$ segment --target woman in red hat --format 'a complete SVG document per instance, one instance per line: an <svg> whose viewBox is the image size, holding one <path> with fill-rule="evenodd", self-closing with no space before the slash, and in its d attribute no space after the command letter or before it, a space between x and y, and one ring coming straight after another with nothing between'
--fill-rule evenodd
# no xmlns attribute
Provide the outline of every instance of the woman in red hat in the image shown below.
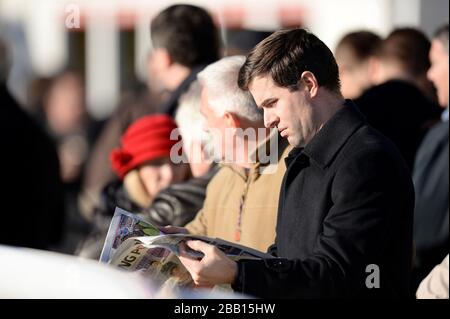
<svg viewBox="0 0 450 319"><path fill-rule="evenodd" d="M166 114L157 114L146 116L136 121L130 126L122 137L121 143L121 147L113 150L110 157L113 169L119 177L123 181L124 189L128 198L135 204L141 207L146 207L150 205L154 197L157 193L171 184L180 182L189 178L189 168L187 164L179 163L175 163L170 159L171 151L178 155L177 146L181 142L177 139L179 134L175 133L177 126L174 120ZM171 133L175 137L171 140Z"/></svg>
<svg viewBox="0 0 450 319"><path fill-rule="evenodd" d="M78 254L84 257L96 259L100 256L101 249L113 214L116 206L134 213L140 213L151 208L156 195L161 196L165 194L161 191L173 184L184 182L191 176L189 164L178 161L171 161L171 154L179 159L181 146L181 141L178 137L176 123L170 116L163 114L151 114L143 117L131 124L121 138L121 146L112 151L110 157L112 167L119 179L107 185L102 193L101 203L95 210L93 226L91 233L80 247ZM175 216L170 210L165 210L166 218L176 222L175 217L182 221L179 216ZM166 222L153 219L149 221L156 224L166 224ZM174 200L166 193L167 201ZM171 136L177 138L171 140ZM195 212L199 209L195 207Z"/></svg>

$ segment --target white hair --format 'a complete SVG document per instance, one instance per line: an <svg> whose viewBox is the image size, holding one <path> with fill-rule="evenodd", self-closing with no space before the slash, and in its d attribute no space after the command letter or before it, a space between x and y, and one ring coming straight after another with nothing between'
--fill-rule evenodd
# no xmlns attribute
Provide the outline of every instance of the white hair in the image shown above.
<svg viewBox="0 0 450 319"><path fill-rule="evenodd" d="M203 130L205 119L200 112L201 94L201 88L198 81L194 81L185 93L180 98L175 117L175 120L181 132L183 138L187 144L191 144L195 139L205 145L210 143L211 138L209 134Z"/></svg>
<svg viewBox="0 0 450 319"><path fill-rule="evenodd" d="M245 61L245 56L229 56L209 65L197 75L197 77L202 87L206 88L209 96L209 103L217 115L222 115L226 112L234 113L238 116L254 122L263 121L263 112L258 109L252 96L249 91L244 91L239 88L237 83L239 71Z"/></svg>

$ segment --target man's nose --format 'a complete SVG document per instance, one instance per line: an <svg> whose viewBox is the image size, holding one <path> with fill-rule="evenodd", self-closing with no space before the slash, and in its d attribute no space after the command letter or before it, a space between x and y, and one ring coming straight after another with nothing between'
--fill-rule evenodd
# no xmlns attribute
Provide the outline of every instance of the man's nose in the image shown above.
<svg viewBox="0 0 450 319"><path fill-rule="evenodd" d="M264 124L266 128L271 128L276 127L276 126L278 123L278 117L270 111L266 110L264 110Z"/></svg>
<svg viewBox="0 0 450 319"><path fill-rule="evenodd" d="M432 82L433 82L433 76L432 69L433 71L432 67L430 67L427 72L426 75L428 80Z"/></svg>

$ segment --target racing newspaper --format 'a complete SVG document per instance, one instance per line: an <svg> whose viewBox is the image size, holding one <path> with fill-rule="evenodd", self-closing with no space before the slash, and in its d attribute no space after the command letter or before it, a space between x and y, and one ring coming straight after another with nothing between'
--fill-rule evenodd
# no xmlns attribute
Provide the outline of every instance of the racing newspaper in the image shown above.
<svg viewBox="0 0 450 319"><path fill-rule="evenodd" d="M192 277L178 259L180 245L187 240L200 240L215 246L221 250L233 260L250 259L273 258L272 256L250 248L219 239L186 234L166 234L162 232L155 226L136 215L117 207L111 223L99 261L130 271L139 271L150 276L161 284L169 282L172 286L187 287L192 286ZM187 253L193 257L199 259L203 257L203 253L192 250L185 246Z"/></svg>

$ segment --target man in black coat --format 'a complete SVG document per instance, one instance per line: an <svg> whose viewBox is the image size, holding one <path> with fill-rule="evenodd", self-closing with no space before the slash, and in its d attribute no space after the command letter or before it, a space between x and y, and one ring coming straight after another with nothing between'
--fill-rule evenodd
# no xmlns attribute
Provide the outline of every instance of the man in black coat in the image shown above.
<svg viewBox="0 0 450 319"><path fill-rule="evenodd" d="M265 126L276 127L294 148L286 160L287 170L281 188L275 244L268 251L278 258L259 260L241 260L235 263L215 247L199 241L191 241L186 244L191 248L202 251L205 255L201 261L191 259L183 252L181 259L197 285L208 286L220 283L230 283L235 290L262 298L348 298L387 297L396 298L408 296L412 255L412 220L414 204L414 192L408 168L395 146L386 138L366 124L365 120L351 101L344 101L340 91L338 68L331 52L321 40L303 29L276 32L256 46L241 69L239 83L241 89L250 90L257 104L264 109Z"/></svg>
<svg viewBox="0 0 450 319"><path fill-rule="evenodd" d="M377 85L365 91L359 98L354 100L357 105L366 118L369 124L395 143L411 171L412 171L417 150L429 127L438 120L441 112L440 108L429 100L414 84L401 80L390 80L379 85Z"/></svg>
<svg viewBox="0 0 450 319"><path fill-rule="evenodd" d="M2 215L2 229L0 233L0 244L27 247L39 249L56 249L61 242L64 224L64 212L62 186L59 171L59 164L56 150L51 140L32 118L25 113L10 94L4 84L0 82L0 148L2 152L0 159L2 190L0 194L0 199Z"/></svg>
<svg viewBox="0 0 450 319"><path fill-rule="evenodd" d="M437 122L442 111L430 98L435 98L431 83L426 77L427 71L430 67L430 61L428 57L430 42L426 35L418 29L410 28L397 28L388 35L378 46L374 51L372 58L374 63L370 81L375 85L363 92L361 96L354 100L357 105L366 118L369 124L394 142L403 156L412 172L416 151L428 129Z"/></svg>

